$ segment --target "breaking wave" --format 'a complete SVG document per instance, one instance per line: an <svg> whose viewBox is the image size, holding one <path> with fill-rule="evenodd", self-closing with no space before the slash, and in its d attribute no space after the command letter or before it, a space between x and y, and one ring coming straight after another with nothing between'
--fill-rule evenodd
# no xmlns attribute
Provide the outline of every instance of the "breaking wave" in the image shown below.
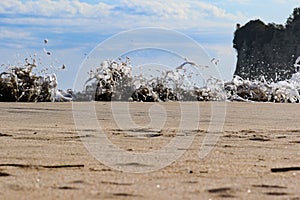
<svg viewBox="0 0 300 200"><path fill-rule="evenodd" d="M178 101L251 101L265 102L300 103L300 77L299 66L300 56L295 63L296 73L293 74L291 79L277 82L267 82L263 76L258 80L246 80L238 76L234 76L232 80L228 81L224 81L213 77L208 78L201 86L199 83L200 75L196 73L200 67L204 70L209 66L202 66L186 59L183 63L174 69L163 70L158 67L151 67L147 69L143 69L143 74L133 75L133 67L127 57L123 62L121 58L117 61L113 60L107 60L103 62L95 69L89 72L89 78L84 85L85 90L78 95L78 100L86 99L100 101L128 101L151 102Z"/></svg>
<svg viewBox="0 0 300 200"><path fill-rule="evenodd" d="M296 103L300 103L300 74L299 70L300 64L300 57L296 60L295 67L295 72L289 80L274 82L267 82L262 75L260 80L250 80L235 76L229 81L224 81L214 77L211 77L201 82L202 79L200 71L205 71L210 66L202 66L186 59L177 67L173 69L163 69L155 64L142 69L140 73L136 73L137 69L132 66L130 59L127 56L125 59L121 58L117 60L108 60L104 61L97 67L88 72L89 78L84 82L84 90L76 93L71 90L63 91L58 89L58 85L57 78L55 73L38 73L37 66L35 59L26 59L24 65L19 67L15 66L8 67L4 72L0 73L0 101L28 101L32 102L47 101L88 101L92 100L101 101L128 101L151 102L180 101L246 101L269 102Z"/></svg>
<svg viewBox="0 0 300 200"><path fill-rule="evenodd" d="M18 66L6 66L6 69L0 73L0 101L5 101L12 102L16 101L21 102L45 102L52 101L55 99L57 91L57 77L55 73L47 73L45 69L38 71L36 59L34 58L29 59L27 58L24 65Z"/></svg>

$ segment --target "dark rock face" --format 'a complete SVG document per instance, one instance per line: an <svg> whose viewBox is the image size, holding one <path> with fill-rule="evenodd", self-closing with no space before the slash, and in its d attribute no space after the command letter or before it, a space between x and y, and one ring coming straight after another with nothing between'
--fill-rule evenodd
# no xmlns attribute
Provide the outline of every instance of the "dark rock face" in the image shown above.
<svg viewBox="0 0 300 200"><path fill-rule="evenodd" d="M266 24L259 20L254 20L241 27L237 25L233 42L233 46L237 51L237 63L236 70L234 74L240 76L245 79L258 79L263 75L269 81L277 81L284 80L291 77L291 76L295 71L294 65L295 61L300 54L300 7L294 9L293 14L287 19L286 25Z"/></svg>

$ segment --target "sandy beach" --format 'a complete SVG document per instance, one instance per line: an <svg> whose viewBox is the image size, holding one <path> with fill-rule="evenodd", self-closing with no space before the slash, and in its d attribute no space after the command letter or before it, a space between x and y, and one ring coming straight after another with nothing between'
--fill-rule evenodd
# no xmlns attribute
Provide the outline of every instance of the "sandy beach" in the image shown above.
<svg viewBox="0 0 300 200"><path fill-rule="evenodd" d="M190 147L186 149L181 157L165 168L146 173L129 173L116 170L102 163L93 157L85 147L77 131L73 118L72 103L0 103L0 199L208 199L300 199L300 104L249 103L233 102L226 103L226 115L223 129L214 147L205 158L199 159L199 151L205 137L211 118L211 102L194 102L189 105L200 108L200 119L189 119L199 121L199 129L184 130L184 134L194 134L195 137ZM136 137L128 132L137 130L122 130L115 122L111 110L110 103L96 102L97 120L102 123L102 128L111 142L127 152L146 152L158 150L170 142L176 134L181 117L179 104L170 102L157 104L166 110L167 116L163 129L157 133L153 129L143 130L143 137ZM133 103L129 104L132 119L141 126L150 122L148 111L155 103ZM95 133L91 130L85 130L92 132L84 136L91 138ZM86 103L74 103L82 106ZM128 163L131 165L139 163Z"/></svg>

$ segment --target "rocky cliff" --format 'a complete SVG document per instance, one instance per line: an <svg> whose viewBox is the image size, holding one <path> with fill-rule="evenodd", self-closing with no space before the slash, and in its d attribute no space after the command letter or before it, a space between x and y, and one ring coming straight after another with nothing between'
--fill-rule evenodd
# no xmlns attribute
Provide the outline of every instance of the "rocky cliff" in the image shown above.
<svg viewBox="0 0 300 200"><path fill-rule="evenodd" d="M242 26L238 25L234 35L233 46L237 52L237 62L236 69L234 74L251 80L260 78L263 74L267 81L276 81L283 80L290 77L295 71L294 65L295 61L300 55L300 6L299 8L295 8L292 14L287 20L286 25L268 24L267 25L260 20L253 20Z"/></svg>

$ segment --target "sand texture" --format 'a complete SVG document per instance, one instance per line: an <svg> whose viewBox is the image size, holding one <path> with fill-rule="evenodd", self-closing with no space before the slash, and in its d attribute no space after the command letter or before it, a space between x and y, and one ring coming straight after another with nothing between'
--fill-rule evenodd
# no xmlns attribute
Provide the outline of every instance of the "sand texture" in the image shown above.
<svg viewBox="0 0 300 200"><path fill-rule="evenodd" d="M214 147L205 158L200 159L198 155L209 126L212 108L209 102L193 102L188 106L200 108L200 117L195 119L192 114L190 118L185 120L199 123L199 128L192 128L183 130L183 134L195 134L192 146L184 150L184 154L170 165L162 169L147 173L127 173L113 169L109 166L103 164L93 157L85 147L77 131L73 118L72 103L0 103L0 199L224 199L300 199L300 104L246 103L227 103L224 127ZM167 117L163 129L159 131L155 129L123 129L118 126L111 111L110 103L96 102L95 106L98 120L110 141L126 152L136 152L143 153L160 149L169 143L172 138L185 136L176 136L177 130L182 119L179 103L157 103L155 109L164 108ZM133 121L142 126L151 122L148 111L156 103L129 103L130 113ZM86 138L93 138L97 133L92 129L85 129L86 135L80 135ZM126 163L140 168L139 163ZM86 103L75 103L84 107ZM215 109L222 105L216 104ZM136 132L139 136L135 137Z"/></svg>

